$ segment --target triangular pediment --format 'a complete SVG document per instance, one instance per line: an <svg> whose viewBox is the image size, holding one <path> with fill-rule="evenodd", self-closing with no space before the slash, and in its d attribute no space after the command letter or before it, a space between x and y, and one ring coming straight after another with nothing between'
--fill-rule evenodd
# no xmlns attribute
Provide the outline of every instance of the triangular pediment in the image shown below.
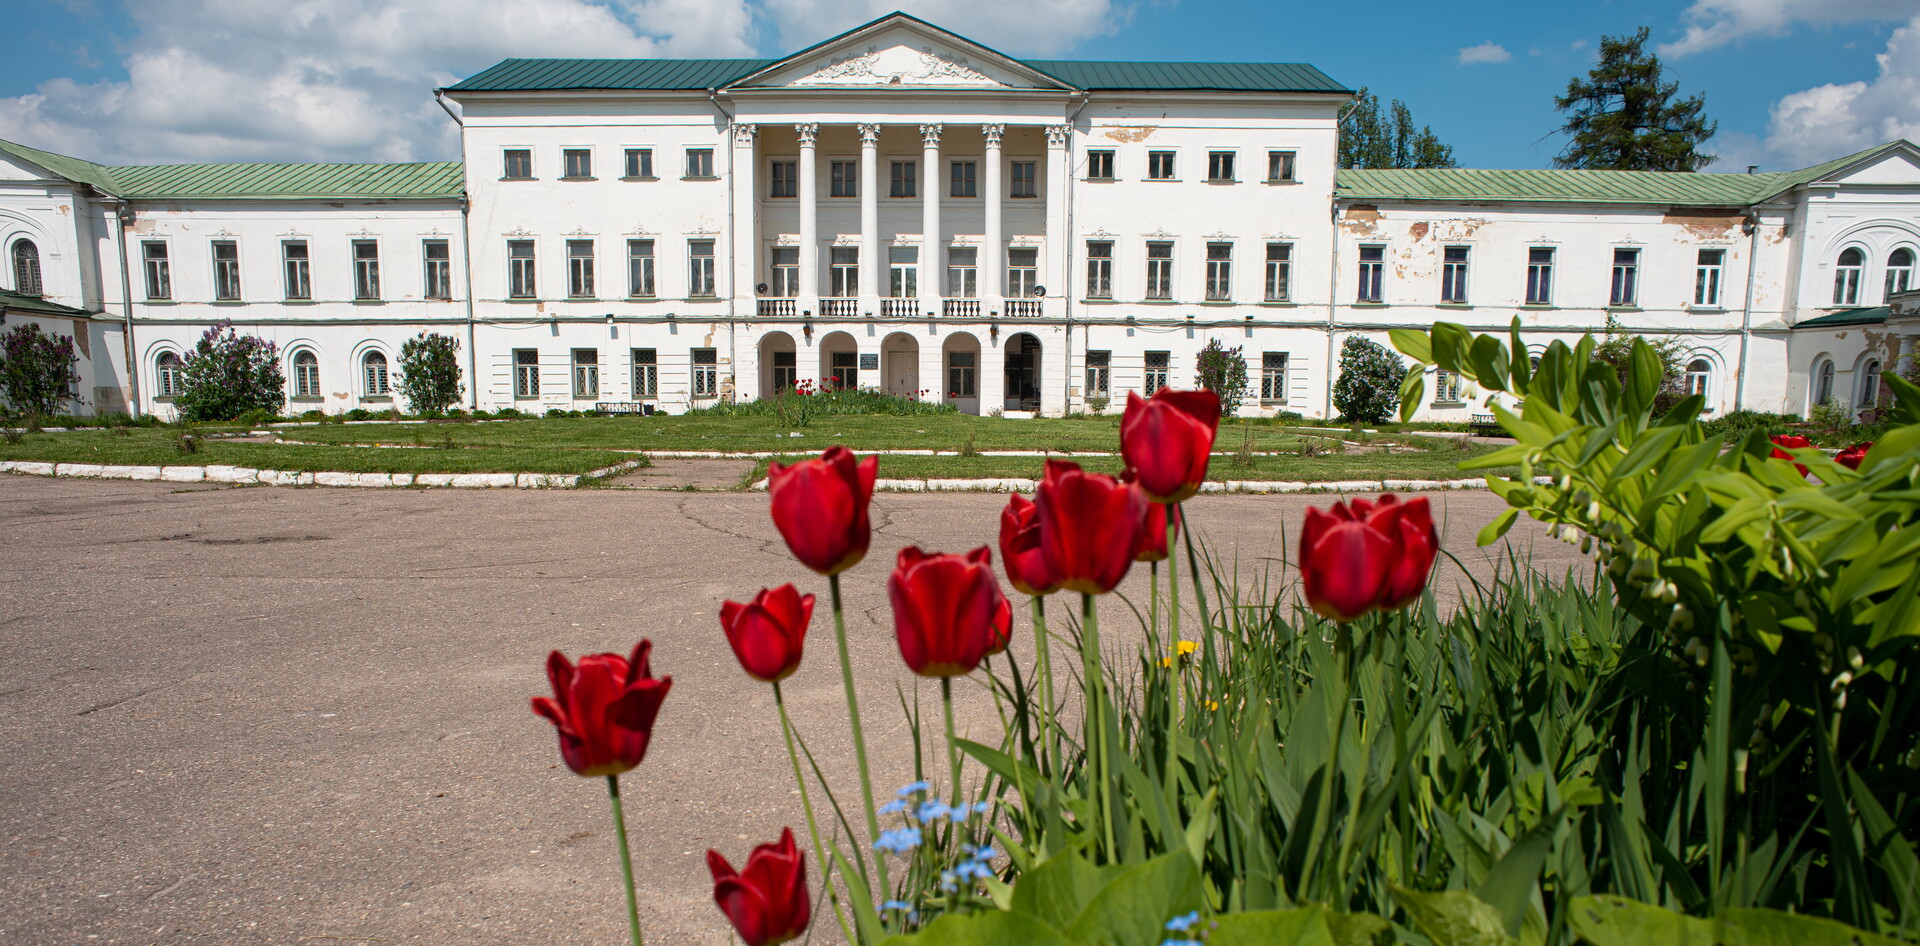
<svg viewBox="0 0 1920 946"><path fill-rule="evenodd" d="M998 52L905 14L895 13L790 56L730 84L729 88L791 88L802 89L905 88L975 89L984 91L1042 89L1068 91L1071 87Z"/></svg>
<svg viewBox="0 0 1920 946"><path fill-rule="evenodd" d="M1920 183L1920 156L1910 147L1896 147L1827 176L1823 180L1843 184L1911 184Z"/></svg>

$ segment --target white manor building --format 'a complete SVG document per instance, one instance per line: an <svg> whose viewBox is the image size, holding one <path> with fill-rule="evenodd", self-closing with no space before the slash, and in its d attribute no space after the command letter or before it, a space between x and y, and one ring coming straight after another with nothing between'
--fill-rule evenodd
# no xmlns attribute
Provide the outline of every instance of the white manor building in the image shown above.
<svg viewBox="0 0 1920 946"><path fill-rule="evenodd" d="M853 384L950 402L970 413L1118 410L1127 392L1194 384L1196 354L1213 338L1243 350L1254 390L1245 411L1328 416L1337 349L1346 336L1451 321L1502 333L1517 315L1531 347L1608 331L1679 338L1689 350L1689 379L1714 408L1798 412L1831 398L1864 410L1920 334L1920 281L1920 149L1902 140L1797 172L1738 174L1533 170L1336 170L1336 114L1351 92L1304 64L1016 60L907 15L894 14L779 60L507 60L436 94L462 127L462 162L386 165L249 164L110 167L0 141L0 318L76 335L84 358L76 410L170 412L181 356L219 320L276 342L285 360L290 412L391 407L400 344L425 329L461 340L470 407L535 411L643 401L675 413L728 398L749 399L800 382ZM1460 419L1480 409L1456 379L1430 378L1425 417Z"/></svg>

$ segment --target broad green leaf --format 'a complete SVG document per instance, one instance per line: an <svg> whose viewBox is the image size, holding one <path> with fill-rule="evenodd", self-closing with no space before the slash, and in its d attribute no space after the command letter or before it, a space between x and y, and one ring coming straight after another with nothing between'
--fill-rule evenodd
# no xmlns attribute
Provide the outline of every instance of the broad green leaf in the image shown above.
<svg viewBox="0 0 1920 946"><path fill-rule="evenodd" d="M1889 372L1883 376L1883 383L1888 386L1894 397L1894 403L1890 412L1895 423L1907 425L1920 425L1920 388L1893 373Z"/></svg>
<svg viewBox="0 0 1920 946"><path fill-rule="evenodd" d="M1497 541L1509 531L1517 520L1519 510L1512 508L1508 508L1502 512L1478 532L1476 541L1478 546L1485 546L1490 545Z"/></svg>
<svg viewBox="0 0 1920 946"><path fill-rule="evenodd" d="M1076 850L1068 850L1049 859L1019 877L1014 887L1012 910L1027 915L1063 930L1070 926L1101 889L1124 869L1118 865L1105 868L1095 867Z"/></svg>
<svg viewBox="0 0 1920 946"><path fill-rule="evenodd" d="M968 915L951 914L937 919L924 930L909 936L895 936L885 940L883 946L1000 946L1017 943L1027 946L1078 946L1078 942L1069 939L1058 931L1036 920L1018 913L989 911Z"/></svg>
<svg viewBox="0 0 1920 946"><path fill-rule="evenodd" d="M1576 897L1568 914L1572 930L1592 946L1715 946L1712 924L1658 906L1616 896Z"/></svg>
<svg viewBox="0 0 1920 946"><path fill-rule="evenodd" d="M847 888L848 900L859 936L864 942L876 942L884 935L883 928L875 910L873 897L865 879L836 846L831 855L837 870Z"/></svg>
<svg viewBox="0 0 1920 946"><path fill-rule="evenodd" d="M1467 891L1456 890L1439 893L1418 892L1395 886L1392 891L1414 926L1437 946L1513 946L1518 940L1507 933L1500 911Z"/></svg>
<svg viewBox="0 0 1920 946"><path fill-rule="evenodd" d="M1414 364L1409 367L1401 385L1400 394L1400 415L1402 422L1409 421L1424 399L1424 371L1422 365Z"/></svg>
<svg viewBox="0 0 1920 946"><path fill-rule="evenodd" d="M1531 357L1521 338L1521 319L1516 315L1510 323L1510 365L1511 387L1515 393L1524 395L1529 392L1532 373Z"/></svg>
<svg viewBox="0 0 1920 946"><path fill-rule="evenodd" d="M1564 811L1556 810L1513 844L1487 875L1475 892L1480 899L1497 910L1504 922L1506 931L1510 936L1518 936L1536 891L1543 866L1551 845L1551 837L1560 824Z"/></svg>
<svg viewBox="0 0 1920 946"><path fill-rule="evenodd" d="M1166 919L1202 907L1202 884L1198 868L1185 850L1178 850L1125 870L1103 887L1067 930L1069 940L1077 946L1156 946L1164 940Z"/></svg>
<svg viewBox="0 0 1920 946"><path fill-rule="evenodd" d="M1645 339L1636 337L1631 347L1625 411L1630 414L1639 414L1651 405L1663 378L1662 364L1658 355Z"/></svg>
<svg viewBox="0 0 1920 946"><path fill-rule="evenodd" d="M1434 363L1441 368L1477 378L1468 362L1468 353L1473 343L1473 336L1463 327L1454 323L1439 322L1434 324L1431 338Z"/></svg>
<svg viewBox="0 0 1920 946"><path fill-rule="evenodd" d="M1764 909L1728 909L1719 919L1718 941L1729 946L1902 946L1899 940L1857 929L1837 921Z"/></svg>
<svg viewBox="0 0 1920 946"><path fill-rule="evenodd" d="M1650 429L1639 438L1612 471L1612 475L1616 480L1633 478L1651 469L1653 465L1668 455L1674 445L1684 433L1684 428L1667 427Z"/></svg>
<svg viewBox="0 0 1920 946"><path fill-rule="evenodd" d="M1412 329L1391 329L1388 334L1391 342L1396 349L1418 362L1429 364L1433 363L1432 346L1427 333Z"/></svg>
<svg viewBox="0 0 1920 946"><path fill-rule="evenodd" d="M1384 919L1368 914L1337 914L1319 904L1295 909L1251 912L1224 915L1210 921L1204 940L1210 946L1373 946L1386 940L1392 926Z"/></svg>
<svg viewBox="0 0 1920 946"><path fill-rule="evenodd" d="M1494 391L1508 391L1507 376L1507 354L1499 341L1492 336L1482 335L1475 337L1468 353L1470 363L1482 387Z"/></svg>

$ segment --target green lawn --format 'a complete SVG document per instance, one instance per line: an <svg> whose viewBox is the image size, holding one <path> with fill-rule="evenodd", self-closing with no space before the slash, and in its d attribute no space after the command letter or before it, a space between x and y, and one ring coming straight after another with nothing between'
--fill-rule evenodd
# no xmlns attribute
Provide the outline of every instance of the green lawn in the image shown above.
<svg viewBox="0 0 1920 946"><path fill-rule="evenodd" d="M176 446L178 432L162 428L133 428L125 436L104 431L26 434L18 445L0 442L0 460L17 460L122 465L200 465L219 464L297 472L320 471L411 473L467 473L512 472L576 474L643 458L631 453L547 447L499 447L484 449L375 449L348 447L321 447L201 440L195 453L182 453Z"/></svg>
<svg viewBox="0 0 1920 946"><path fill-rule="evenodd" d="M1485 473L1462 473L1455 466L1464 459L1487 452L1484 448L1469 452L1451 449L1412 453L1353 452L1310 457L1292 456L1255 456L1250 465L1241 466L1233 456L1215 456L1209 466L1210 481L1243 480L1323 482L1344 480L1477 478ZM1039 478L1045 469L1043 457L960 457L882 456L878 475L883 478L917 479L922 478ZM1119 457L1083 457L1076 460L1086 469L1117 476L1123 466ZM748 483L765 476L768 460L758 463ZM1516 473L1517 467L1485 472ZM794 456L781 460L790 463L806 457Z"/></svg>

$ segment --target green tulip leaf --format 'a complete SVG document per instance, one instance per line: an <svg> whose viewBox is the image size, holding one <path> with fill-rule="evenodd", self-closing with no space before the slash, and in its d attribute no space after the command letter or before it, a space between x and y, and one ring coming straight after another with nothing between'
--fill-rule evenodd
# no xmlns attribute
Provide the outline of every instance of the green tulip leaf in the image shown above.
<svg viewBox="0 0 1920 946"><path fill-rule="evenodd" d="M922 931L911 935L894 936L885 940L882 946L1000 946L1011 943L1028 944L1032 946L1077 946L1077 941L1070 940L1057 930L1037 920L1019 913L990 911L969 915L950 914L939 918Z"/></svg>
<svg viewBox="0 0 1920 946"><path fill-rule="evenodd" d="M1478 546L1488 546L1502 538L1512 527L1516 522L1519 510L1512 508L1508 508L1502 512L1478 532L1476 540Z"/></svg>
<svg viewBox="0 0 1920 946"><path fill-rule="evenodd" d="M1014 888L1011 910L1027 915L1060 929L1069 927L1099 892L1126 868L1120 866L1096 867L1074 849L1056 855L1020 876Z"/></svg>
<svg viewBox="0 0 1920 946"><path fill-rule="evenodd" d="M1165 922L1170 918L1202 907L1203 891L1199 868L1183 849L1125 869L1097 894L1068 929L1068 939L1077 946L1156 946L1165 939Z"/></svg>
<svg viewBox="0 0 1920 946"><path fill-rule="evenodd" d="M1204 940L1209 946L1372 946L1385 940L1392 926L1382 918L1367 914L1337 914L1320 904L1295 909L1249 912L1221 916L1211 921Z"/></svg>
<svg viewBox="0 0 1920 946"><path fill-rule="evenodd" d="M1614 896L1576 898L1569 913L1571 929L1592 946L1716 946L1710 923L1660 907Z"/></svg>
<svg viewBox="0 0 1920 946"><path fill-rule="evenodd" d="M1391 329L1388 334L1391 342L1396 349L1418 362L1430 365L1433 361L1432 346L1427 333L1413 329Z"/></svg>
<svg viewBox="0 0 1920 946"><path fill-rule="evenodd" d="M1405 910L1412 924L1436 946L1514 946L1518 941L1507 932L1500 911L1468 891L1456 890L1439 893L1426 893L1395 886L1393 890L1395 898Z"/></svg>
<svg viewBox="0 0 1920 946"><path fill-rule="evenodd" d="M1474 893L1485 902L1498 910L1505 923L1505 930L1511 936L1518 936L1532 902L1550 846L1552 835L1558 828L1565 809L1554 811L1512 845L1488 873Z"/></svg>

